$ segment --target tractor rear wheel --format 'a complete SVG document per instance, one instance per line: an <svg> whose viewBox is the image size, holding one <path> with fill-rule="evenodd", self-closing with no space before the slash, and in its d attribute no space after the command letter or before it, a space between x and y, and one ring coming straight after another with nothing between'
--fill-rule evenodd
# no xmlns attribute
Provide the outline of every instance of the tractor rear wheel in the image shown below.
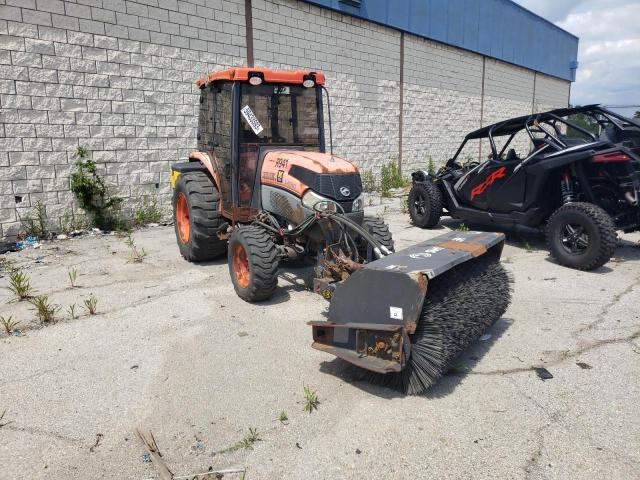
<svg viewBox="0 0 640 480"><path fill-rule="evenodd" d="M387 224L383 221L375 217L365 216L362 222L361 226L368 232L381 244L391 251L394 251L394 244L392 235ZM359 238L357 241L358 251L359 255L368 262L370 262L376 259L373 251L373 247L363 238Z"/></svg>
<svg viewBox="0 0 640 480"><path fill-rule="evenodd" d="M229 272L236 292L243 300L253 302L266 300L272 296L277 286L278 260L276 246L268 232L257 226L247 225L237 227L233 232L229 240L228 257Z"/></svg>
<svg viewBox="0 0 640 480"><path fill-rule="evenodd" d="M219 193L214 183L204 172L189 172L179 175L175 185L173 196L173 211L175 232L181 255L190 262L204 261L214 259L224 254L226 250L226 241L220 240L217 235L219 227L223 222L219 209Z"/></svg>
<svg viewBox="0 0 640 480"><path fill-rule="evenodd" d="M421 228L430 228L437 225L442 214L442 195L437 185L436 186L429 178L426 182L416 183L412 186L407 200L409 213L413 224Z"/></svg>
<svg viewBox="0 0 640 480"><path fill-rule="evenodd" d="M547 230L547 242L552 255L562 265L581 270L592 270L601 266L608 262L615 250L617 243L616 228L610 216L600 207L593 204L581 202L576 202L563 205L554 212L548 221Z"/></svg>

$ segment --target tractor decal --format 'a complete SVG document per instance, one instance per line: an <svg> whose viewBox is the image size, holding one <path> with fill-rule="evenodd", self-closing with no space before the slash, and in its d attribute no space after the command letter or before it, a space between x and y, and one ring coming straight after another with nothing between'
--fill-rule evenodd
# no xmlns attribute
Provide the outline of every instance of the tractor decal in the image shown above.
<svg viewBox="0 0 640 480"><path fill-rule="evenodd" d="M503 166L492 173L481 183L472 189L471 192L470 199L473 200L475 196L482 194L488 187L494 183L497 179L505 177L506 167Z"/></svg>

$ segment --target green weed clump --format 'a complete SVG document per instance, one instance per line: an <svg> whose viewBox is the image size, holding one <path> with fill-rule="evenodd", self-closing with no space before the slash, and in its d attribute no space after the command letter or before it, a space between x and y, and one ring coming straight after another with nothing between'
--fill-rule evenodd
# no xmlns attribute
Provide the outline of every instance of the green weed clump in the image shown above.
<svg viewBox="0 0 640 480"><path fill-rule="evenodd" d="M55 317L56 313L60 310L60 306L53 304L50 300L48 295L40 295L30 299L29 302L32 305L37 317L42 324L50 324L55 322Z"/></svg>
<svg viewBox="0 0 640 480"><path fill-rule="evenodd" d="M108 191L103 179L98 173L97 164L89 158L89 153L87 149L80 146L76 152L76 159L75 170L71 176L70 188L82 208L92 216L94 224L99 228L106 230L122 229L123 221L120 217L120 208L123 198L109 195Z"/></svg>
<svg viewBox="0 0 640 480"><path fill-rule="evenodd" d="M157 223L161 221L162 217L162 213L157 196L144 195L134 210L134 223L137 227L151 223Z"/></svg>
<svg viewBox="0 0 640 480"><path fill-rule="evenodd" d="M306 412L311 413L318 408L319 402L316 391L312 391L309 387L303 385L303 389L305 398L305 404L303 410Z"/></svg>
<svg viewBox="0 0 640 480"><path fill-rule="evenodd" d="M4 329L6 334L9 335L15 330L17 326L21 322L14 320L12 315L8 316L9 317L0 316L0 324Z"/></svg>
<svg viewBox="0 0 640 480"><path fill-rule="evenodd" d="M363 191L368 193L376 191L377 187L375 174L371 169L363 171L361 176Z"/></svg>
<svg viewBox="0 0 640 480"><path fill-rule="evenodd" d="M45 204L40 200L38 200L31 211L25 217L21 218L22 228L27 236L35 236L41 238L45 238L49 235L47 213Z"/></svg>
<svg viewBox="0 0 640 480"><path fill-rule="evenodd" d="M147 255L147 254L143 247L139 249L136 245L131 233L129 233L125 242L125 243L130 250L129 262L136 263L141 263Z"/></svg>
<svg viewBox="0 0 640 480"><path fill-rule="evenodd" d="M388 197L391 189L404 187L410 184L409 180L403 178L399 171L397 163L392 160L381 167L381 174L380 189L383 197Z"/></svg>
<svg viewBox="0 0 640 480"><path fill-rule="evenodd" d="M32 297L32 296L35 291L31 285L28 277L20 268L11 268L9 272L9 284L8 288L14 295L17 301L27 300Z"/></svg>

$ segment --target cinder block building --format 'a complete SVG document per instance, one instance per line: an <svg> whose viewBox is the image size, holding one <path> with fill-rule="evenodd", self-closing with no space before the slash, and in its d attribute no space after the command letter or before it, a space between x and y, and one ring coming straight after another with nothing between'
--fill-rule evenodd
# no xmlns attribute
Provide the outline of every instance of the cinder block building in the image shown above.
<svg viewBox="0 0 640 480"><path fill-rule="evenodd" d="M198 89L193 81L209 71L242 65L324 70L332 102L334 152L353 160L363 169L375 169L392 160L406 173L425 165L429 155L437 163L445 162L467 131L508 117L567 105L575 74L578 38L507 0L65 0L0 0L0 237L10 237L20 231L20 219L41 199L53 226L78 208L68 186L79 146L88 149L113 194L123 197L128 208L144 195L156 195L165 206L170 202L169 164L186 156L196 143Z"/></svg>

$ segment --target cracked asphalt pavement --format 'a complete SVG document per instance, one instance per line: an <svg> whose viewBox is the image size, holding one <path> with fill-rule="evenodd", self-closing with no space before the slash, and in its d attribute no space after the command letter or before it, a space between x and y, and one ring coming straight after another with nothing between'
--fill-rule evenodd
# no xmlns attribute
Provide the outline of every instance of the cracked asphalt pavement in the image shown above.
<svg viewBox="0 0 640 480"><path fill-rule="evenodd" d="M100 236L55 242L8 256L27 271L34 287L61 306L56 324L37 329L34 314L24 302L8 303L7 278L0 278L0 311L21 322L22 336L0 336L0 415L0 478L22 479L157 478L134 431L137 426L152 431L169 468L178 476L232 467L247 468L246 479L358 479L364 476L453 479L640 479L640 307L640 234L623 234L614 261L593 272L577 272L550 261L541 237L511 230L502 258L515 280L512 305L492 328L488 340L475 342L461 358L468 372L448 375L425 395L410 397L356 380L342 362L310 348L311 332L306 321L322 319L328 303L304 288L305 270L282 270L278 292L271 301L254 305L243 302L234 294L225 259L195 266L180 259L172 227L157 227L134 232L135 243L149 253L142 263L129 263L124 238ZM456 227L450 219L438 230L421 230L411 226L394 201L367 210L384 214L399 249ZM249 428L257 429L259 440L250 448L219 453L243 439ZM312 414L303 412L305 384L317 392L320 404ZM91 292L98 298L97 316L88 315L79 307ZM78 269L78 287L70 288L67 270ZM76 302L81 317L71 320L65 309ZM541 381L535 369L544 366L554 377ZM287 422L277 420L286 411Z"/></svg>

